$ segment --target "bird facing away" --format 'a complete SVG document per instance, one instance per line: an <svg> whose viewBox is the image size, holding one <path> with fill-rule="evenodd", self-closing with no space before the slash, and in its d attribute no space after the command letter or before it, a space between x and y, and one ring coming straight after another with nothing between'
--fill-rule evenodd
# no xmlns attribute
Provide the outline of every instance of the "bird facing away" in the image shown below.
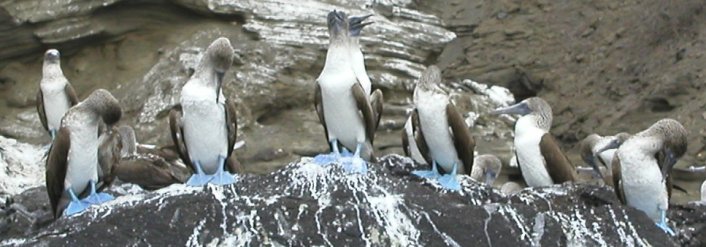
<svg viewBox="0 0 706 247"><path fill-rule="evenodd" d="M362 54L358 42L358 37L362 28L370 24L363 21L368 17L353 17L349 19L346 13L334 10L328 14L327 20L330 39L324 67L316 82L314 104L320 121L324 128L325 135L330 147L331 153L317 155L312 162L322 165L338 162L342 163L345 170L355 172L363 172L367 171L366 163L374 158L373 147L375 132L378 126L382 111L382 94L381 90L375 90L371 95L371 84L366 72ZM354 149L353 155L349 152Z"/></svg>
<svg viewBox="0 0 706 247"><path fill-rule="evenodd" d="M212 42L206 50L194 73L181 90L180 104L170 110L170 128L173 140L178 152L185 164L193 170L194 174L187 180L186 184L192 186L202 186L208 183L223 185L235 183L235 178L233 174L238 166L238 162L232 154L237 134L237 120L235 107L231 101L223 95L222 90L223 77L232 64L234 51L228 38L221 37Z"/></svg>
<svg viewBox="0 0 706 247"><path fill-rule="evenodd" d="M514 147L520 169L524 179L528 186L532 187L543 186L548 186L557 183L562 183L568 181L576 181L576 170L562 151L554 138L549 132L552 122L552 110L548 103L544 100L538 97L531 97L511 106L493 111L491 114L521 114L515 125Z"/></svg>

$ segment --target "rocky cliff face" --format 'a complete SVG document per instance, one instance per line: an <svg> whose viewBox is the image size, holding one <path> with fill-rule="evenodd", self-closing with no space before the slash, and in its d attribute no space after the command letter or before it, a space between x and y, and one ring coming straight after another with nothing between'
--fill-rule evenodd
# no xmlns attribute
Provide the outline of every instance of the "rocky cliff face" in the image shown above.
<svg viewBox="0 0 706 247"><path fill-rule="evenodd" d="M41 69L38 55L47 47L59 47L63 54L62 67L81 97L98 88L107 88L119 98L126 114L121 123L134 125L141 143L169 144L166 117L167 110L178 101L181 88L191 74L205 47L216 37L225 36L231 40L236 50L236 60L225 77L224 93L238 104L240 137L245 143L239 154L248 171L262 172L271 171L292 159L326 150L321 128L313 110L313 88L315 80L323 66L328 39L324 16L334 8L355 15L372 14L373 24L364 29L360 42L365 55L367 70L376 88L383 88L386 100L384 119L377 140L379 153L401 153L399 134L390 130L400 130L406 117L412 85L426 65L435 59L447 43L456 37L455 33L446 29L439 18L414 9L409 1L304 1L293 4L288 1L182 1L111 1L98 5L93 1L62 1L46 6L37 1L3 1L7 28L0 30L8 40L0 48L0 80L5 85L0 93L7 98L7 106L0 106L7 117L0 119L0 134L35 143L47 143L48 139L41 129L33 106ZM508 132L509 126L499 120L481 116L499 103L475 103L482 92L474 91L460 80L456 80L454 95L471 122L479 123L483 137ZM42 35L44 29L53 31L51 40ZM22 40L24 34L34 38ZM52 11L60 5L63 11ZM300 123L292 127L291 122Z"/></svg>
<svg viewBox="0 0 706 247"><path fill-rule="evenodd" d="M640 211L619 205L610 189L586 185L556 185L551 187L526 189L512 196L501 195L497 190L461 176L462 192L447 192L408 174L414 169L421 169L407 158L391 155L382 158L379 164L371 164L368 174L347 174L337 165L322 167L303 160L266 176L243 175L235 185L223 187L213 186L198 188L175 185L148 193L129 186L114 188L112 194L124 194L115 200L93 208L75 217L63 218L43 228L9 234L0 245L93 245L99 240L121 245L242 245L425 246L433 245L464 246L696 246L702 245L706 207L697 205L678 207L669 212L679 236L671 239ZM15 221L11 229L23 228L22 221Z"/></svg>

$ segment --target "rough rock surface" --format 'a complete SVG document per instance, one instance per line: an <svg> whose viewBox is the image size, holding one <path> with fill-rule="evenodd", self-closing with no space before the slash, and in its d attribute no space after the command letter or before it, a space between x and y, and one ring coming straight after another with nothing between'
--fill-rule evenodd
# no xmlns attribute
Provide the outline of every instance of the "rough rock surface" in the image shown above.
<svg viewBox="0 0 706 247"><path fill-rule="evenodd" d="M463 192L448 192L440 190L432 183L412 177L409 172L418 168L408 159L392 154L381 159L380 164L372 164L367 175L345 174L337 164L323 167L305 162L293 163L267 176L243 175L234 186L194 188L176 184L150 193L125 187L116 188L123 196L73 217L60 219L46 227L12 234L1 241L1 245L94 245L96 240L111 239L111 244L130 245L255 245L272 244L277 245L422 246L435 245L458 246L644 246L698 246L700 238L686 238L703 232L703 222L693 216L698 215L703 219L706 208L702 206L678 207L671 211L670 216L689 221L676 222L678 237L670 238L639 210L618 205L611 190L587 185L562 185L524 190L510 197L503 196L496 190L462 176Z"/></svg>
<svg viewBox="0 0 706 247"><path fill-rule="evenodd" d="M58 1L51 5L62 5L81 10L52 12L38 0L1 2L9 17L5 21L10 27L1 30L9 40L0 45L0 58L33 57L30 62L22 62L18 59L0 60L0 92L7 104L0 104L0 111L7 117L0 117L0 134L30 143L47 143L47 135L42 131L33 106L41 69L41 54L46 47L57 47L61 50L64 72L82 98L96 88L105 88L114 93L124 107L125 117L120 123L134 125L139 142L159 145L170 144L166 114L169 108L178 102L181 88L191 74L205 47L218 36L228 37L236 48L235 63L225 76L224 93L237 103L241 139L246 144L237 152L247 171L263 173L272 171L291 160L323 151L327 146L313 108L313 83L323 67L328 38L325 22L326 13L336 8L354 15L372 14L373 25L364 28L360 43L365 55L367 70L375 87L384 89L386 104L384 117L376 139L379 154L401 153L399 133L390 131L402 128L409 102L409 89L425 66L437 56L456 35L443 27L443 22L435 16L415 10L411 1L277 1L217 1L195 0L155 1L111 1L99 6L92 1ZM473 108L475 112L466 116L475 118L498 105L466 102L474 93L465 89L458 101L465 105L486 106ZM509 126L487 118L479 122L485 125L484 136L492 135L495 127L506 133ZM54 31L52 42L38 34L42 28ZM22 30L30 31L31 40L15 42ZM3 52L17 52L16 56L5 56Z"/></svg>
<svg viewBox="0 0 706 247"><path fill-rule="evenodd" d="M564 144L574 144L591 133L612 134L624 131L632 133L639 132L661 118L669 117L679 120L689 131L689 151L679 166L705 163L706 157L704 150L704 106L706 102L703 91L705 74L703 66L706 62L706 2L698 0L682 0L674 2L654 1L622 1L601 0L586 2L562 2L541 0L521 1L506 0L485 1L450 0L447 6L421 1L416 8L439 16L458 37L447 45L437 61L448 78L471 78L488 83L508 87L519 100L536 95L543 97L552 105L554 112L553 132Z"/></svg>

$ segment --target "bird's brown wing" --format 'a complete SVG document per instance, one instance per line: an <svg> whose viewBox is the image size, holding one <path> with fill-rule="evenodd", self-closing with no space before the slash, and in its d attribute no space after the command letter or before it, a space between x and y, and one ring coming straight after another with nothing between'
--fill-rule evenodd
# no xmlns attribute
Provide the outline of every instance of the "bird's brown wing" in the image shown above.
<svg viewBox="0 0 706 247"><path fill-rule="evenodd" d="M71 107L79 103L79 99L74 89L70 83L67 83L64 89L69 101Z"/></svg>
<svg viewBox="0 0 706 247"><path fill-rule="evenodd" d="M451 129L455 148L460 159L463 163L464 167L464 172L466 175L470 175L473 166L475 142L464 120L453 104L448 103L446 110L447 120Z"/></svg>
<svg viewBox="0 0 706 247"><path fill-rule="evenodd" d="M545 165L548 172L554 183L557 184L569 181L573 182L577 180L576 176L576 172L574 167L564 153L563 153L555 139L550 133L545 133L542 137L540 143L540 151L545 160Z"/></svg>
<svg viewBox="0 0 706 247"><path fill-rule="evenodd" d="M356 102L357 108L362 114L363 120L365 127L366 136L372 145L374 139L375 131L378 119L375 115L372 107L366 96L361 84L355 83L351 88L354 98Z"/></svg>
<svg viewBox="0 0 706 247"><path fill-rule="evenodd" d="M412 113L411 120L412 118L412 124L413 132L418 149L423 157L427 163L431 166L433 161L429 152L429 149L423 132L421 127L421 123L418 115L418 111L415 109Z"/></svg>
<svg viewBox="0 0 706 247"><path fill-rule="evenodd" d="M370 102L373 112L374 118L375 116L374 122L375 120L374 130L377 131L381 118L383 110L383 103L384 99L381 90L377 89L371 94L370 98Z"/></svg>
<svg viewBox="0 0 706 247"><path fill-rule="evenodd" d="M43 93L40 88L37 93L36 98L36 106L39 117L40 120L42 125L46 131L49 131L48 127L47 118L43 102Z"/></svg>
<svg viewBox="0 0 706 247"><path fill-rule="evenodd" d="M236 173L239 168L239 164L234 153L234 146L236 142L237 136L237 112L234 103L226 98L225 102L226 120L226 124L228 136L228 148L227 153L228 155L226 163L226 169L232 173Z"/></svg>
<svg viewBox="0 0 706 247"><path fill-rule="evenodd" d="M186 166L194 172L195 172L194 167L189 156L183 132L183 127L182 118L183 114L182 110L181 105L175 105L170 111L169 118L170 130L173 142L179 155Z"/></svg>
<svg viewBox="0 0 706 247"><path fill-rule="evenodd" d="M329 140L327 127L324 116L324 109L321 88L317 81L315 88L314 103L314 104L319 120L322 125L324 129L324 132L327 144L328 144ZM332 149L328 150L332 152Z"/></svg>
<svg viewBox="0 0 706 247"><path fill-rule="evenodd" d="M625 205L626 201L624 195L623 188L621 180L622 179L621 175L621 163L620 159L618 155L615 155L612 162L612 180L615 193L619 200Z"/></svg>
<svg viewBox="0 0 706 247"><path fill-rule="evenodd" d="M58 132L50 149L46 162L46 166L45 179L47 191L55 218L59 217L63 211L64 207L68 202L64 199L62 199L65 188L64 187L64 182L68 165L67 161L71 144L70 141L70 133L68 129L62 127Z"/></svg>

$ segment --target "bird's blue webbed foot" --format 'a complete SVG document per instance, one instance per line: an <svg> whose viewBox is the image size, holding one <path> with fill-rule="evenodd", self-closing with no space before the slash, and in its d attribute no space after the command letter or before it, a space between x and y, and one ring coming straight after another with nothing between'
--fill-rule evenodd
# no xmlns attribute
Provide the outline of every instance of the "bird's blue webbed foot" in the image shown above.
<svg viewBox="0 0 706 247"><path fill-rule="evenodd" d="M332 140L334 141L331 141L332 152L327 154L321 154L317 155L313 158L312 162L321 166L329 165L329 164L338 162L341 157L341 155L338 148L338 144L337 140Z"/></svg>
<svg viewBox="0 0 706 247"><path fill-rule="evenodd" d="M228 185L232 184L236 182L234 175L224 170L225 162L225 157L219 156L219 167L217 171L213 176L211 182L212 184L221 185Z"/></svg>
<svg viewBox="0 0 706 247"><path fill-rule="evenodd" d="M438 178L437 181L439 182L440 186L448 190L452 190L456 191L461 189L461 186L459 182L456 177L457 171L456 173L457 165L455 163L450 174L446 174Z"/></svg>
<svg viewBox="0 0 706 247"><path fill-rule="evenodd" d="M115 198L111 195L106 193L100 193L96 192L96 182L90 179L89 184L90 188L90 192L88 196L81 200L83 202L87 204L94 205L100 204L114 199Z"/></svg>
<svg viewBox="0 0 706 247"><path fill-rule="evenodd" d="M90 206L89 204L82 201L78 199L78 198L74 192L73 189L70 188L66 190L70 197L70 201L63 213L66 216L70 216L81 212L85 210Z"/></svg>
<svg viewBox="0 0 706 247"><path fill-rule="evenodd" d="M198 160L193 162L196 172L187 180L186 185L190 186L197 187L203 186L209 182L214 177L206 175L203 171L202 168L200 161L199 162Z"/></svg>
<svg viewBox="0 0 706 247"><path fill-rule="evenodd" d="M367 173L367 162L360 157L361 144L358 144L355 153L351 155L344 147L344 151L342 154L343 158L341 158L341 162L344 170L350 173L358 173L363 174Z"/></svg>
<svg viewBox="0 0 706 247"><path fill-rule="evenodd" d="M341 152L340 155L343 158L349 157L353 157L354 155L354 153L351 153L348 149L344 147Z"/></svg>
<svg viewBox="0 0 706 247"><path fill-rule="evenodd" d="M659 208L660 214L660 222L659 222L655 224L664 231L671 236L675 236L675 232L667 225L666 220L666 210L660 209Z"/></svg>
<svg viewBox="0 0 706 247"><path fill-rule="evenodd" d="M412 171L412 174L419 177L433 179L438 178L440 175L438 171L437 165L436 161L432 161L432 169L430 170L422 170Z"/></svg>

